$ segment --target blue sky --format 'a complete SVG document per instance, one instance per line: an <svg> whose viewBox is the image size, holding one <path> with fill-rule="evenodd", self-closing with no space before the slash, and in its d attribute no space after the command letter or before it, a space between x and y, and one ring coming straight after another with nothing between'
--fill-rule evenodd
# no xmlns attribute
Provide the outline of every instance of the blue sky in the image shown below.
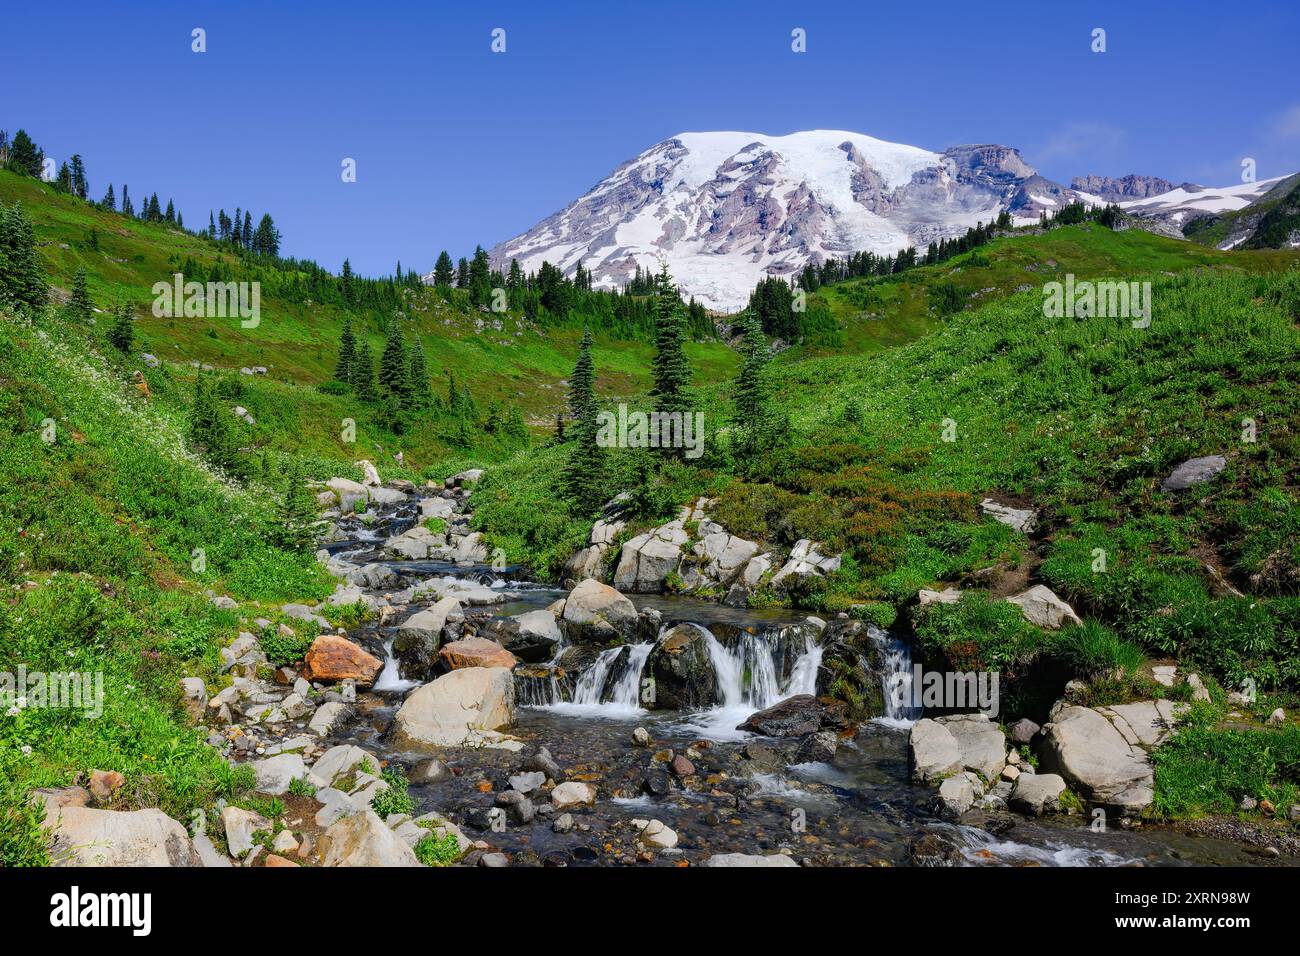
<svg viewBox="0 0 1300 956"><path fill-rule="evenodd" d="M583 193L622 161L682 130L740 129L776 134L815 128L844 129L934 149L973 141L1014 145L1045 175L1066 183L1074 174L1136 172L1219 185L1239 181L1241 157L1254 157L1260 179L1300 170L1300 88L1294 68L1300 5L1289 3L993 3L747 2L689 3L269 2L66 2L8 8L0 40L0 129L26 128L56 160L81 152L97 197L108 182L175 199L191 227L206 223L209 207L272 212L285 237L285 251L337 268L346 256L364 274L390 273L396 261L427 271L440 248L461 256L519 233ZM807 30L807 53L791 53L791 29ZM191 53L191 29L206 29L207 53ZM506 53L491 53L491 30L506 29ZM340 181L343 158L357 161L357 183ZM1091 31L1106 29L1107 52L1091 53Z"/></svg>

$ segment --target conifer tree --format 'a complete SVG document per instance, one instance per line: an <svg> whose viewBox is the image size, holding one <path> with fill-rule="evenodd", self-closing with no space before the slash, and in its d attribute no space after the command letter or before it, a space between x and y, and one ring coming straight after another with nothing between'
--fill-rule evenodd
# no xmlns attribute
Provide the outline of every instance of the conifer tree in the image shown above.
<svg viewBox="0 0 1300 956"><path fill-rule="evenodd" d="M450 286L455 278L455 271L451 258L445 250L440 252L437 258L434 270L434 281L436 285Z"/></svg>
<svg viewBox="0 0 1300 956"><path fill-rule="evenodd" d="M40 178L44 159L44 151L37 147L25 130L19 129L15 134L9 146L9 153L8 168L23 175Z"/></svg>
<svg viewBox="0 0 1300 956"><path fill-rule="evenodd" d="M279 541L282 547L295 551L307 551L314 540L313 523L315 519L315 508L300 465L293 464L286 470L283 494L279 510Z"/></svg>
<svg viewBox="0 0 1300 956"><path fill-rule="evenodd" d="M468 288L470 284L470 273L468 260L463 257L458 262L456 287L464 289Z"/></svg>
<svg viewBox="0 0 1300 956"><path fill-rule="evenodd" d="M589 515L602 505L606 466L606 452L598 440L599 431L597 409L593 386L595 374L591 351L591 338L589 331L584 335L571 381L569 405L576 418L568 431L570 447L560 475L561 490L578 515Z"/></svg>
<svg viewBox="0 0 1300 956"><path fill-rule="evenodd" d="M409 378L408 407L416 409L421 409L427 407L431 399L427 359L418 333L413 336L413 340L409 352Z"/></svg>
<svg viewBox="0 0 1300 956"><path fill-rule="evenodd" d="M365 337L358 338L352 370L352 383L356 396L365 401L372 401L376 396L374 363L369 345Z"/></svg>
<svg viewBox="0 0 1300 956"><path fill-rule="evenodd" d="M663 412L685 411L689 403L687 392L691 378L691 370L684 351L684 318L679 296L665 265L659 273L656 306L656 350L652 368L654 384L651 393L656 401L656 410Z"/></svg>
<svg viewBox="0 0 1300 956"><path fill-rule="evenodd" d="M204 376L196 384L195 399L190 411L187 436L192 446L210 463L233 474L239 470L237 466L238 453L229 411L224 408L211 382Z"/></svg>
<svg viewBox="0 0 1300 956"><path fill-rule="evenodd" d="M134 343L134 313L130 306L124 303L118 307L114 322L108 333L108 340L112 346L125 354L132 350Z"/></svg>
<svg viewBox="0 0 1300 956"><path fill-rule="evenodd" d="M0 203L0 302L37 311L45 305L47 294L46 282L37 257L34 230L19 202L7 207Z"/></svg>
<svg viewBox="0 0 1300 956"><path fill-rule="evenodd" d="M589 328L585 330L580 345L579 356L570 379L568 400L570 417L576 420L581 418L595 405L594 384L594 361L592 355L592 338Z"/></svg>
<svg viewBox="0 0 1300 956"><path fill-rule="evenodd" d="M63 311L64 316L71 321L83 323L88 323L93 315L93 306L88 293L85 269L79 267L74 276L73 288L68 302Z"/></svg>
<svg viewBox="0 0 1300 956"><path fill-rule="evenodd" d="M745 319L744 357L734 385L733 436L732 445L737 457L744 466L752 463L757 457L781 443L783 430L777 416L773 413L766 377L766 368L770 359L770 350L757 317L751 314Z"/></svg>
<svg viewBox="0 0 1300 956"><path fill-rule="evenodd" d="M116 211L116 201L112 184L110 183L107 188L106 192L100 204L103 209L109 211Z"/></svg>
<svg viewBox="0 0 1300 956"><path fill-rule="evenodd" d="M342 267L341 276L341 293L343 300L346 305L351 306L354 302L353 276L350 264L350 260L345 259Z"/></svg>
<svg viewBox="0 0 1300 956"><path fill-rule="evenodd" d="M356 360L356 350L357 344L350 320L346 320L341 334L339 351L335 374L335 379L346 384L353 384L353 367Z"/></svg>
<svg viewBox="0 0 1300 956"><path fill-rule="evenodd" d="M407 352L400 325L396 320L390 321L388 337L380 359L379 384L383 395L400 403L404 401L410 389L409 370Z"/></svg>

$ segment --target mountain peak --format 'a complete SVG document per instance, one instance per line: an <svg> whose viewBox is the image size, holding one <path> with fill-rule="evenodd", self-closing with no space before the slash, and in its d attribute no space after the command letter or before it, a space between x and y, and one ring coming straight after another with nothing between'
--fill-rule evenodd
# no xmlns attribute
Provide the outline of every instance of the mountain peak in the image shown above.
<svg viewBox="0 0 1300 956"><path fill-rule="evenodd" d="M526 271L535 271L545 260L571 274L580 261L600 287L620 287L640 268L655 271L665 263L683 291L715 310L741 309L759 279L796 274L805 264L864 251L886 254L960 234L1008 209L1028 220L1074 199L1074 193L1037 175L1014 148L992 144L956 146L941 153L845 130L811 130L779 135L740 131L685 131L657 143L613 171L586 194L526 232L493 248L490 254L495 266L504 267L515 257Z"/></svg>

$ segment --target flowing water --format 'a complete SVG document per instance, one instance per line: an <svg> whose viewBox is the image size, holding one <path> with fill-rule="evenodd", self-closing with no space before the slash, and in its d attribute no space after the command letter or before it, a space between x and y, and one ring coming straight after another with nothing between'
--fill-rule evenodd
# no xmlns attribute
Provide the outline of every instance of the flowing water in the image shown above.
<svg viewBox="0 0 1300 956"><path fill-rule="evenodd" d="M631 595L638 608L654 608L662 615L661 637L676 624L698 629L713 668L715 705L690 713L648 709L642 693L653 641L603 649L576 675L516 681L519 708L512 734L524 740L526 751L543 745L570 774L598 782L601 796L594 808L574 815L588 829L556 834L549 815L499 833L467 832L524 860L571 864L628 861L628 822L634 817L660 819L679 833L679 849L655 855L657 865L670 865L684 856L694 863L720 852L769 853L784 850L829 865L985 866L990 865L1101 866L1261 863L1237 845L1155 829L1094 833L1075 816L1027 820L1004 813L955 824L941 821L933 811L934 790L909 783L906 729L922 715L911 699L911 645L895 635L873 631L886 712L843 741L831 762L797 762L794 742L759 738L736 728L750 715L796 694L815 694L823 649L797 612L736 609L683 597ZM454 818L492 803L492 797L523 764L523 755L497 750L445 750L438 755L455 770L446 781L412 789L421 811L435 809ZM393 752L384 735L402 699L418 682L403 679L387 639L384 669L371 693L361 695L358 718L339 739L357 743L407 767L425 754ZM404 585L447 575L501 589L506 599L491 611L502 617L546 606L565 592L511 574L425 561L384 562L402 574ZM666 751L691 755L697 776L689 787L679 782L661 796L646 792L644 785ZM378 558L374 544L383 534L356 535L335 553L358 564ZM645 727L653 741L649 750L630 745L631 733ZM411 522L401 514L388 517L383 529L395 534ZM557 666L566 648L561 643L550 662Z"/></svg>

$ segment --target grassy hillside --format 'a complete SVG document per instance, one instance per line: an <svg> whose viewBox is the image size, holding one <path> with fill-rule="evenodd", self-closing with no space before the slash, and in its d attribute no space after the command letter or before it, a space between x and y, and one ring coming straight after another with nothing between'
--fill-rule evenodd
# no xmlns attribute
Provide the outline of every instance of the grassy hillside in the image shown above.
<svg viewBox="0 0 1300 956"><path fill-rule="evenodd" d="M348 396L324 394L316 389L333 375L343 321L350 318L376 358L383 351L386 316L309 300L293 286L303 276L257 266L218 245L164 224L149 223L101 210L31 178L0 170L0 203L20 202L35 225L42 265L57 294L66 295L78 267L86 270L91 299L103 310L125 301L137 307L137 353L154 354L165 363L157 370L138 364L162 401L185 400L198 373L190 363L207 364L236 379L231 398L249 409L259 426L249 441L275 449L340 461L375 456L382 462L401 449L408 464L418 468L465 456L494 460L513 451L486 440L468 448L451 440L451 428L431 413L400 437L388 430L375 409ZM571 372L581 328L540 328L517 312L479 313L429 287L409 291L400 318L409 341L418 336L427 356L434 389L445 388L449 372L470 391L484 412L493 402L519 406L540 437L548 432L564 400L562 380ZM206 276L221 268L229 278L262 282L261 320L256 328L242 328L237 319L155 318L151 312L153 284L186 269ZM596 335L601 390L613 395L632 395L647 388L650 343ZM736 366L734 352L717 342L690 344L691 361L708 377L727 377ZM337 437L344 417L358 422L357 447L342 446ZM266 377L237 376L241 367L266 366Z"/></svg>

